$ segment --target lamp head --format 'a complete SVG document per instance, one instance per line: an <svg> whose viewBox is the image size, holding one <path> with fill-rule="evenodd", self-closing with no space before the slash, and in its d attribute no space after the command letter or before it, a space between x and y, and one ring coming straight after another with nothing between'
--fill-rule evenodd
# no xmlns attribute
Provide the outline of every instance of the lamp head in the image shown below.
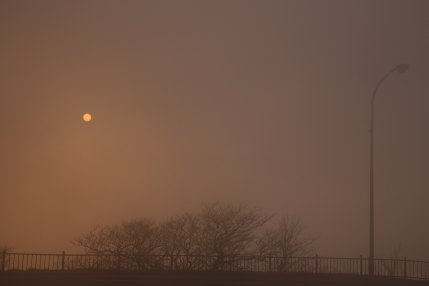
<svg viewBox="0 0 429 286"><path fill-rule="evenodd" d="M402 64L397 65L395 69L396 69L397 72L402 73L406 72L408 70L409 66L409 65L405 63L400 63Z"/></svg>

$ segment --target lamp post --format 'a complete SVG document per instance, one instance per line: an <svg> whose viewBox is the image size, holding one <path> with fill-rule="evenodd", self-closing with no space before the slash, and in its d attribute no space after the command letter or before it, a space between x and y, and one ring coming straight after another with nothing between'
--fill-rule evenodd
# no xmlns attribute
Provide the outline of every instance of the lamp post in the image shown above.
<svg viewBox="0 0 429 286"><path fill-rule="evenodd" d="M369 232L370 236L369 241L369 255L368 272L370 276L374 276L374 104L376 95L378 90L381 85L389 76L395 72L402 73L406 72L409 68L408 64L403 63L396 66L385 74L379 81L376 86L374 90L372 95L371 106L371 111L370 134L370 217Z"/></svg>

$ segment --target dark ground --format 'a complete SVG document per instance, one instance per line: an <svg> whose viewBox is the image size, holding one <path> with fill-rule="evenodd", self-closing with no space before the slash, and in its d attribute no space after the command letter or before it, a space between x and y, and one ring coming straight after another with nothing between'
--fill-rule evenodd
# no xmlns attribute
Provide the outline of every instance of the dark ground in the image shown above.
<svg viewBox="0 0 429 286"><path fill-rule="evenodd" d="M369 277L346 275L285 274L271 273L164 273L74 273L36 272L8 272L4 273L0 273L0 286L17 285L52 285L81 286L92 285L96 286L101 285L111 286L122 285L126 286L147 285L235 285L263 286L286 285L295 286L318 285L325 286L348 285L354 286L358 285L413 286L429 286L429 281L419 281L377 278L370 279Z"/></svg>

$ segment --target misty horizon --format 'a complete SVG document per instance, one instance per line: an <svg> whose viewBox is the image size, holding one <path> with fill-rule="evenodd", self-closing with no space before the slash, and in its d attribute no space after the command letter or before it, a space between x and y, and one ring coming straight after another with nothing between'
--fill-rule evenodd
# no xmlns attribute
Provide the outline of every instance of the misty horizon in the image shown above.
<svg viewBox="0 0 429 286"><path fill-rule="evenodd" d="M370 108L372 92L382 76L400 63L410 64L407 72L391 74L380 87L375 103L375 257L386 257L399 248L401 257L429 261L429 207L429 180L427 175L429 158L429 91L427 79L429 75L429 2L416 0L400 1L187 1L1 1L0 6L0 98L0 247L6 245L16 252L76 253L83 250L69 242L96 225L117 225L124 221L145 218L162 221L184 211L196 211L206 202L242 204L280 215L285 214L299 218L307 233L317 238L314 244L319 256L368 257Z"/></svg>

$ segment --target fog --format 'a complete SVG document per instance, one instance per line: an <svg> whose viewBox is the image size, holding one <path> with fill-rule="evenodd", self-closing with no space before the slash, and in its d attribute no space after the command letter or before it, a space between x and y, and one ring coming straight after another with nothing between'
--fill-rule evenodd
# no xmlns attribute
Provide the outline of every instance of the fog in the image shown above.
<svg viewBox="0 0 429 286"><path fill-rule="evenodd" d="M95 224L115 224L128 219L145 217L160 220L185 210L198 209L202 203L214 201L249 204L271 213L292 215L300 218L308 233L316 237L317 254L327 256L367 256L369 237L369 134L371 94L378 80L398 63L407 62L411 67L405 74L393 73L383 84L377 94L375 110L375 242L377 258L386 256L400 245L402 255L408 258L429 260L429 181L428 174L429 150L429 1L347 1L341 0L301 1L2 1L0 7L0 245L8 245L16 252L82 252L69 241ZM93 115L93 122L84 123L81 116L88 111Z"/></svg>

